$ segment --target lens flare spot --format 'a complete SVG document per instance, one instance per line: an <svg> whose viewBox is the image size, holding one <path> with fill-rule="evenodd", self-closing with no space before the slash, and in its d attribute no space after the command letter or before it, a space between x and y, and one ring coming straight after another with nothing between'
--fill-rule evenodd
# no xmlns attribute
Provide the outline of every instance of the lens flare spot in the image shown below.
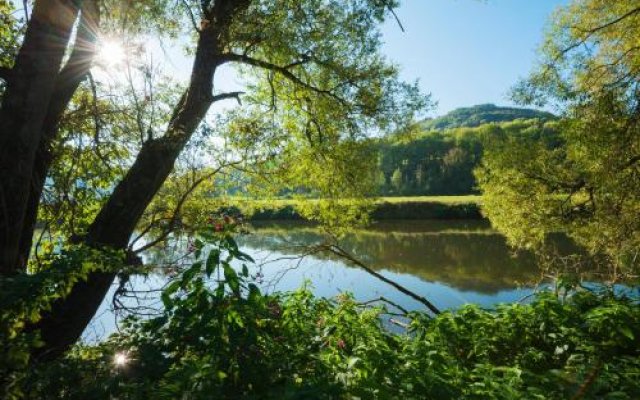
<svg viewBox="0 0 640 400"><path fill-rule="evenodd" d="M127 365L129 361L129 357L124 353L116 353L113 358L113 364L117 367L123 367Z"/></svg>
<svg viewBox="0 0 640 400"><path fill-rule="evenodd" d="M121 43L114 40L108 39L100 41L97 57L99 64L108 67L112 67L121 64L125 61L126 57L126 53L124 48Z"/></svg>

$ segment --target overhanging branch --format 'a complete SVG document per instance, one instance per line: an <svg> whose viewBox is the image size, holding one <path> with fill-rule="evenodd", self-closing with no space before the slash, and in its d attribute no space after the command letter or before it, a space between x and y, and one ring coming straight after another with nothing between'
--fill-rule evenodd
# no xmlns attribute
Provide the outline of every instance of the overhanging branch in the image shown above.
<svg viewBox="0 0 640 400"><path fill-rule="evenodd" d="M347 101L340 97L330 90L320 88L306 82L292 72L290 69L294 67L305 63L309 61L309 58L307 57L300 61L293 62L285 66L282 66L248 56L243 54L227 53L222 57L224 62L237 62L275 72L279 74L293 83L314 92L328 96L344 105L348 105Z"/></svg>

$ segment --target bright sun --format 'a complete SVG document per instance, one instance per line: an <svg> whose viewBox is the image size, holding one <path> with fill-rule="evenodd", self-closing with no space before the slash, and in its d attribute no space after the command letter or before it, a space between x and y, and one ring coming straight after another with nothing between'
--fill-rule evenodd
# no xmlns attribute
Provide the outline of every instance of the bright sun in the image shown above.
<svg viewBox="0 0 640 400"><path fill-rule="evenodd" d="M110 39L106 39L101 41L99 45L99 50L97 56L97 60L100 65L107 67L112 67L120 64L125 61L126 55L125 51L122 45L118 42Z"/></svg>

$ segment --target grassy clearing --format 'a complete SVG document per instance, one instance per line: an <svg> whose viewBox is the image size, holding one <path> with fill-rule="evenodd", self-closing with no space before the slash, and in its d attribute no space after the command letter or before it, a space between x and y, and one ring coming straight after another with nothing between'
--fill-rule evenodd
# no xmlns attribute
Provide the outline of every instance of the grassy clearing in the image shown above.
<svg viewBox="0 0 640 400"><path fill-rule="evenodd" d="M377 200L377 203L430 203L455 204L481 204L481 195L465 195L463 196L414 196L392 197L382 197Z"/></svg>
<svg viewBox="0 0 640 400"><path fill-rule="evenodd" d="M429 203L452 204L481 204L482 195L461 195L459 196L410 196L388 197L380 197L375 199L375 204L389 203L393 204L400 203ZM302 201L309 202L314 202L314 199L303 200L295 199L251 199L239 197L233 198L233 197L229 199L229 204L251 204L258 207L271 208L277 208L287 206L294 206Z"/></svg>
<svg viewBox="0 0 640 400"><path fill-rule="evenodd" d="M389 220L394 219L409 220L414 219L418 220L425 219L481 219L480 208L481 196L473 195L466 196L445 196L383 197L374 199L374 205L371 216L375 220ZM304 219L299 212L299 206L315 204L319 200L309 199L263 199L257 200L236 197L228 199L228 205L237 209L254 220L297 220ZM344 199L345 206L350 203L350 199Z"/></svg>

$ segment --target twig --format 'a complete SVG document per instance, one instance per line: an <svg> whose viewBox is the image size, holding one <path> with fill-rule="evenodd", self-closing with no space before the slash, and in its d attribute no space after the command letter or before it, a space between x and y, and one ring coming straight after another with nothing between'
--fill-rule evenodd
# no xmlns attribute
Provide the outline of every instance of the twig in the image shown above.
<svg viewBox="0 0 640 400"><path fill-rule="evenodd" d="M25 21L28 25L30 21L28 10L28 0L24 0L22 1L23 5L23 10L25 18Z"/></svg>
<svg viewBox="0 0 640 400"><path fill-rule="evenodd" d="M580 386L575 394L571 400L579 400L583 398L586 394L588 390L592 385L595 381L600 373L602 365L602 361L598 361L594 366L586 377L584 381Z"/></svg>
<svg viewBox="0 0 640 400"><path fill-rule="evenodd" d="M181 209L184 204L193 191L202 183L215 175L224 168L234 164L235 163L227 163L220 166L211 172L196 180L186 192L182 195L177 204L165 231L157 238L132 252L137 254L156 245L166 239L173 230ZM134 243L142 237L140 236L131 243L130 247L132 247Z"/></svg>
<svg viewBox="0 0 640 400"><path fill-rule="evenodd" d="M392 14L401 30L404 34L405 30L405 29L399 18L395 12L395 11L387 1L386 5L390 12Z"/></svg>
<svg viewBox="0 0 640 400"><path fill-rule="evenodd" d="M358 304L364 306L375 303L380 302L386 303L394 307L399 310L405 315L406 315L410 312L408 310L396 303L382 296L379 296L381 297L375 299L360 303Z"/></svg>
<svg viewBox="0 0 640 400"><path fill-rule="evenodd" d="M391 323L399 326L403 328L408 329L410 328L410 325L401 321L397 320L393 318L390 318L389 321Z"/></svg>
<svg viewBox="0 0 640 400"><path fill-rule="evenodd" d="M342 104L348 106L347 102L342 98L330 90L322 89L306 82L301 78L290 71L291 66L299 65L302 62L294 62L286 66L281 66L260 59L256 59L243 54L227 53L222 56L222 60L225 62L238 62L264 69L273 71L278 73L288 80L295 84L317 93L328 96Z"/></svg>
<svg viewBox="0 0 640 400"><path fill-rule="evenodd" d="M246 92L241 91L237 91L235 92L223 93L216 95L214 95L211 99L212 102L215 102L227 99L234 98L236 99L240 106L241 105L242 105L241 101L240 96Z"/></svg>

